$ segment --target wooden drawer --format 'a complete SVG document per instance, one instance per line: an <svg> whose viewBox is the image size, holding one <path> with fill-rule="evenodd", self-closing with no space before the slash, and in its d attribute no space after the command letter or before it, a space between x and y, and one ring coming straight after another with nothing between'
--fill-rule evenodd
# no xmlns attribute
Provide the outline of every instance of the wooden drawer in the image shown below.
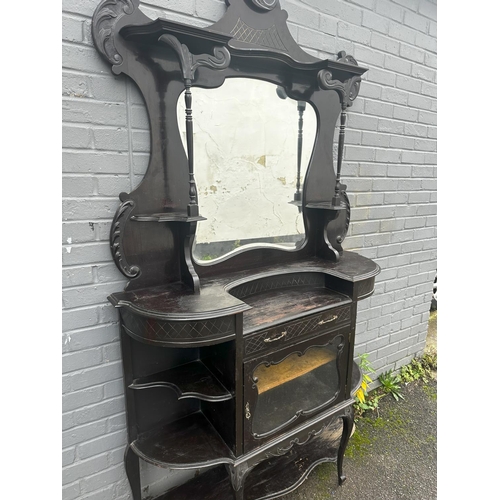
<svg viewBox="0 0 500 500"><path fill-rule="evenodd" d="M190 321L166 321L135 314L123 308L121 312L124 327L127 333L135 339L149 344L178 346L187 345L191 346L198 345L206 345L217 342L225 341L235 337L235 321L234 316L228 316L206 320Z"/></svg>
<svg viewBox="0 0 500 500"><path fill-rule="evenodd" d="M349 324L351 316L351 304L329 309L321 313L306 316L298 320L285 323L275 327L264 330L248 336L245 340L244 347L244 357L251 357L256 354L268 349L276 349L295 341L299 338L327 331L334 331Z"/></svg>

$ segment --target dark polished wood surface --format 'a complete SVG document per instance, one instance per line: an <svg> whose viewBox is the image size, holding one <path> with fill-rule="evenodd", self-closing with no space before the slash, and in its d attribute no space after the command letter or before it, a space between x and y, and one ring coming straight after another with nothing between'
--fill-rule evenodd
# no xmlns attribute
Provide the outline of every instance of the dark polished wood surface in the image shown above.
<svg viewBox="0 0 500 500"><path fill-rule="evenodd" d="M286 22L287 14L276 0L226 0L227 10L221 19L205 29L165 19L152 20L139 9L140 0L102 0L91 19L94 45L116 75L125 74L137 85L147 107L151 136L151 150L148 168L141 183L131 192L119 194L120 204L110 227L110 251L118 270L129 279L126 290L108 297L120 314L120 320L128 437L125 466L134 500L141 500L141 460L163 468L202 469L200 476L161 496L157 500L261 500L286 494L299 486L315 466L324 461L337 461L339 483L343 483L342 462L353 421L353 394L361 382L361 374L353 359L358 300L372 295L379 265L355 253L343 251L342 243L349 230L350 208L346 185L341 182L342 151L347 111L360 92L361 76L366 70L343 51L336 58L321 60L305 52L292 38ZM317 117L317 129L314 147L302 186L293 201L304 220L305 238L295 249L260 246L241 248L209 263L197 262L192 255L197 228L206 219L198 208L193 140L193 86L209 89L223 87L226 78L256 78L276 85L285 97L311 105ZM275 424L251 430L258 402L271 406L282 401L286 416ZM257 372L262 366L279 367L285 375L259 396ZM183 147L177 116L177 102L183 96L186 104L185 127L187 150ZM336 122L341 117L340 142L336 159L333 146ZM294 356L312 364L292 373ZM298 395L316 386L316 392L287 401L293 387ZM312 354L328 352L330 362L317 362Z"/></svg>

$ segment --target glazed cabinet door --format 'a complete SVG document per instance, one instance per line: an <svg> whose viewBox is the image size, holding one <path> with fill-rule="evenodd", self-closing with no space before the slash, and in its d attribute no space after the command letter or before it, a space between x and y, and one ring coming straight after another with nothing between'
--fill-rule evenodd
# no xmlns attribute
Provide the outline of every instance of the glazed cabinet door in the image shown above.
<svg viewBox="0 0 500 500"><path fill-rule="evenodd" d="M349 328L313 338L285 349L278 350L248 361L244 365L244 433L245 453L278 436L312 415L328 408L344 398L346 382Z"/></svg>

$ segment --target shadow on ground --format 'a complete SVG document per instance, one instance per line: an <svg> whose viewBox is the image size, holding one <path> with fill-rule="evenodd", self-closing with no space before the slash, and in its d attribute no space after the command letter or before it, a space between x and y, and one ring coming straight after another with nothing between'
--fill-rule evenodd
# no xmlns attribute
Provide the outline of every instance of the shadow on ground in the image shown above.
<svg viewBox="0 0 500 500"><path fill-rule="evenodd" d="M356 430L349 443L344 462L344 474L348 477L343 486L338 487L336 463L324 463L314 469L304 484L291 494L280 497L286 500L324 500L334 498L341 500L432 500L437 498L437 373L435 378L426 382L420 381L410 383L401 390L405 400L395 401L389 394L380 400L378 410L366 415L356 423ZM431 313L426 352L437 352L437 312Z"/></svg>

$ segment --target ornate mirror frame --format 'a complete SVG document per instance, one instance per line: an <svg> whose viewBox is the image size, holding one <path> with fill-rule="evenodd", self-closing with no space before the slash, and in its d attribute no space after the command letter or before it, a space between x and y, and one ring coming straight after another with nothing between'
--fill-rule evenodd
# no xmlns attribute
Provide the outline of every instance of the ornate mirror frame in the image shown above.
<svg viewBox="0 0 500 500"><path fill-rule="evenodd" d="M95 47L111 65L114 75L125 74L137 84L146 104L151 134L151 149L148 169L140 185L131 192L120 194L121 203L113 220L110 240L112 255L120 271L129 279L128 290L179 282L187 284L196 293L200 293L200 278L209 278L234 270L248 269L275 263L291 262L312 257L335 261L342 258L342 243L349 226L350 208L345 185L340 181L347 109L358 95L362 75L367 69L358 66L354 58L340 51L336 60L315 58L302 50L292 37L286 24L287 12L281 8L278 0L225 0L228 7L224 16L210 27L202 28L162 19L150 20L139 8L140 0L103 0L94 13L92 30ZM193 148L191 87L216 88L224 84L225 79L235 77L253 78L277 84L292 99L309 103L315 111L317 118L316 139L304 182L300 207L303 213L306 236L304 244L295 251L265 247L236 251L210 265L194 262L192 251L197 225L203 218L199 212L195 179L196 165ZM182 143L176 113L177 101L183 92L186 105L187 154ZM338 154L334 159L334 130L340 115Z"/></svg>

